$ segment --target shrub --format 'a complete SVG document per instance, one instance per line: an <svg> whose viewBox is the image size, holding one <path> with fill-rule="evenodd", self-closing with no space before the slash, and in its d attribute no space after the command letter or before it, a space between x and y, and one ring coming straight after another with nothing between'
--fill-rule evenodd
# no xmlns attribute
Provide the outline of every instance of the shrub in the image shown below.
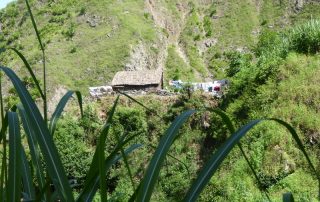
<svg viewBox="0 0 320 202"><path fill-rule="evenodd" d="M52 16L49 21L51 23L57 23L61 25L64 23L65 19L65 17L63 16Z"/></svg>
<svg viewBox="0 0 320 202"><path fill-rule="evenodd" d="M7 39L7 45L9 45L13 43L19 38L21 33L17 31L12 33L11 33Z"/></svg>
<svg viewBox="0 0 320 202"><path fill-rule="evenodd" d="M18 7L17 8L16 4L12 4L12 3L8 5L5 10L4 17L10 19L8 18L13 18L17 16L18 16L19 12Z"/></svg>
<svg viewBox="0 0 320 202"><path fill-rule="evenodd" d="M291 49L301 53L309 53L313 54L319 51L320 51L320 21L318 20L311 20L307 22L292 29L289 33L289 37Z"/></svg>
<svg viewBox="0 0 320 202"><path fill-rule="evenodd" d="M114 117L114 119L113 134L116 134L120 136L126 133L130 136L133 135L139 135L139 138L142 138L145 134L146 136L147 128L146 116L143 110L137 108L133 108L119 107Z"/></svg>
<svg viewBox="0 0 320 202"><path fill-rule="evenodd" d="M85 7L81 7L79 12L79 16L84 15L86 12L86 8Z"/></svg>
<svg viewBox="0 0 320 202"><path fill-rule="evenodd" d="M77 47L76 46L72 46L69 52L70 53L75 53L77 51Z"/></svg>
<svg viewBox="0 0 320 202"><path fill-rule="evenodd" d="M250 66L250 64L252 57L250 54L242 54L236 51L232 51L230 52L226 52L225 54L227 58L229 61L229 66L226 71L226 73L228 77L232 77L236 74L242 69L240 68L245 68L246 66Z"/></svg>
<svg viewBox="0 0 320 202"><path fill-rule="evenodd" d="M69 179L75 179L79 185L83 186L83 183L91 162L93 153L90 147L86 143L86 137L85 130L81 127L76 119L68 116L60 120L56 131L54 135L54 140L57 147L63 164L67 175Z"/></svg>
<svg viewBox="0 0 320 202"><path fill-rule="evenodd" d="M217 13L217 12L215 4L212 4L209 9L209 16L212 17Z"/></svg>
<svg viewBox="0 0 320 202"><path fill-rule="evenodd" d="M24 76L22 82L28 90L33 99L36 100L39 98L40 98L40 94L35 85L32 78L30 77ZM7 95L4 99L4 102L6 106L6 109L9 109L15 105L17 105L19 102L19 98L18 98L16 90L13 87L8 90L8 97Z"/></svg>
<svg viewBox="0 0 320 202"><path fill-rule="evenodd" d="M66 13L67 12L67 8L61 5L57 4L56 5L52 7L52 15L56 16L58 15L62 15Z"/></svg>
<svg viewBox="0 0 320 202"><path fill-rule="evenodd" d="M207 15L206 17L205 15L203 24L204 30L205 32L207 37L211 37L212 35L213 30L212 29L212 24L211 20Z"/></svg>
<svg viewBox="0 0 320 202"><path fill-rule="evenodd" d="M83 115L82 119L79 120L79 124L83 129L85 133L85 139L88 141L86 142L94 146L96 145L97 137L99 131L102 126L102 123L99 118L96 112L96 109L94 105L88 104L84 109Z"/></svg>
<svg viewBox="0 0 320 202"><path fill-rule="evenodd" d="M68 28L63 31L62 32L63 36L64 35L69 39L71 39L75 34L75 23L69 23L71 24L67 27Z"/></svg>

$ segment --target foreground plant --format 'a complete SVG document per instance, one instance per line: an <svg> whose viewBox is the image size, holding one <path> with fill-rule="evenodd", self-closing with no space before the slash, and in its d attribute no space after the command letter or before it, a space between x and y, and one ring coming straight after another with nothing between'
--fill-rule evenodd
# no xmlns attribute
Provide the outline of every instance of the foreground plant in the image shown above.
<svg viewBox="0 0 320 202"><path fill-rule="evenodd" d="M108 200L107 191L106 174L119 160L124 159L135 193L131 196L131 201L150 201L164 161L169 154L169 149L177 138L183 138L183 134L179 136L179 130L189 117L196 113L196 110L189 110L178 115L162 136L140 183L136 188L133 181L130 166L127 160L128 155L143 145L137 144L130 145L131 140L137 135L116 135L117 143L111 150L110 154L106 157L105 150L107 146L106 140L113 123L113 117L118 105L119 97L118 95L109 113L108 118L99 135L98 143L82 189L76 199L75 198L53 138L57 123L68 101L76 94L82 115L82 98L79 91L69 91L61 98L49 122L47 117L46 94L45 53L28 0L25 0L43 55L43 75L44 85L42 90L31 67L22 53L12 48L7 50L12 50L21 58L33 79L44 103L43 116L23 83L12 70L6 67L0 66L0 70L9 78L16 91L21 103L4 113L4 105L2 99L1 87L0 85L1 123L0 140L2 144L2 153L0 181L0 200L5 201L72 201L92 201L99 189L102 202ZM227 115L219 110L209 110L220 115L227 126L231 135L224 144L213 154L200 171L198 176L191 185L183 201L196 201L202 191L223 161L234 147L238 145L259 184L259 179L247 158L239 142L253 127L263 121L274 121L287 128L300 149L303 153L311 169L320 184L320 178L306 152L302 143L294 129L287 123L278 119L254 120L236 131ZM28 143L24 143L20 128L20 120L22 123L23 129ZM293 196L289 193L283 196L283 201L293 201ZM26 154L27 148L30 152L31 160L31 168ZM123 94L140 105L145 106L130 96ZM45 161L45 166L40 162ZM270 200L267 193L266 197Z"/></svg>

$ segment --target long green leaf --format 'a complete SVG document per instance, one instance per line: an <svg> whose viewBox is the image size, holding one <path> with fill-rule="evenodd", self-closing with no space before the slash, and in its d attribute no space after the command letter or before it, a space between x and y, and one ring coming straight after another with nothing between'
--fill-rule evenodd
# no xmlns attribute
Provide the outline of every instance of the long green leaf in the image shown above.
<svg viewBox="0 0 320 202"><path fill-rule="evenodd" d="M19 121L18 116L16 112L8 112L9 132L9 154L8 185L6 190L7 196L7 201L18 201L20 200L21 188L21 175L20 171L21 165L21 139L20 134Z"/></svg>
<svg viewBox="0 0 320 202"><path fill-rule="evenodd" d="M39 189L42 189L45 185L44 172L43 168L41 164L40 154L36 137L33 130L32 131L31 125L28 119L25 111L21 105L17 105L18 108L22 123L27 139L30 151L32 164L36 174L39 187ZM46 195L43 196L45 196L44 200L47 201L47 199Z"/></svg>
<svg viewBox="0 0 320 202"><path fill-rule="evenodd" d="M44 50L44 48L43 44L41 40L40 34L37 27L34 17L31 10L30 5L28 0L25 0L27 6L28 12L29 12L33 27L35 31L38 41L40 45L41 50Z"/></svg>
<svg viewBox="0 0 320 202"><path fill-rule="evenodd" d="M92 201L94 196L96 193L98 189L100 180L100 176L98 171L97 171L92 175L94 175L93 177L87 180L87 183L82 192L79 196L77 200L79 202L88 202ZM118 147L118 149L110 154L105 161L105 166L106 168L105 172L107 172L111 167L113 165L119 161L122 157L122 155L117 155L118 150L119 152L120 147ZM133 152L135 150L141 147L143 145L137 144L130 146L129 148L124 151L124 153L126 156Z"/></svg>
<svg viewBox="0 0 320 202"><path fill-rule="evenodd" d="M184 201L192 202L196 200L203 189L210 180L212 176L229 153L233 148L248 131L263 120L254 120L247 124L241 128L230 137L225 143L225 144L220 147L218 151L213 154L213 155L204 166L201 170L197 178L193 183L191 187L185 196ZM314 167L309 158L296 132L290 125L283 121L276 119L265 119L275 121L286 127L289 131L293 137L297 144L299 148L304 154L311 169L316 175L319 181L319 175L315 171Z"/></svg>
<svg viewBox="0 0 320 202"><path fill-rule="evenodd" d="M215 113L220 116L223 121L226 125L231 135L235 133L235 131L234 127L230 119L226 113L219 109L212 109L208 108L207 110L208 110ZM259 178L256 171L255 170L253 166L250 162L249 159L245 153L240 142L237 144L243 157L244 157L250 169L259 185L259 187L262 187L262 183ZM271 202L270 195L269 197L268 190L261 190L265 195L268 200L269 201Z"/></svg>
<svg viewBox="0 0 320 202"><path fill-rule="evenodd" d="M124 162L132 185L133 191L135 191L136 187L135 189L135 184L133 178L132 172L129 165L127 157L125 154L123 147L123 144L122 146L120 138L118 134L116 134L116 139L117 137L118 144L120 147L121 154Z"/></svg>
<svg viewBox="0 0 320 202"><path fill-rule="evenodd" d="M311 170L315 175L318 181L318 200L320 200L320 175L315 168L315 167L312 163L303 145L303 144L298 135L292 126L285 122L281 120L277 119L268 119L277 122L282 125L286 127L287 129L291 134L293 138L298 146L298 147L302 152L304 155Z"/></svg>
<svg viewBox="0 0 320 202"><path fill-rule="evenodd" d="M187 119L188 118L194 113L195 113L195 110L190 110L183 113L176 118L171 125L164 134L164 135L161 139L157 148L150 162L141 184L141 186L138 192L137 199L137 201L141 202L146 201L150 201L151 196L158 177L160 172L160 169L167 154L170 147L174 141L177 135L180 128Z"/></svg>
<svg viewBox="0 0 320 202"><path fill-rule="evenodd" d="M0 134L0 144L1 142L2 141L3 141L7 131L8 125L8 115L6 112L6 115L5 115L3 120L2 121L1 129Z"/></svg>
<svg viewBox="0 0 320 202"><path fill-rule="evenodd" d="M21 160L22 164L20 172L21 172L23 185L24 195L24 200L34 200L35 198L35 192L34 187L32 181L32 177L28 162L27 157L23 148L21 144Z"/></svg>
<svg viewBox="0 0 320 202"><path fill-rule="evenodd" d="M83 106L82 102L83 104L81 92L79 91L74 91L77 97L78 103L80 108L81 116L82 118L83 116Z"/></svg>
<svg viewBox="0 0 320 202"><path fill-rule="evenodd" d="M20 58L23 62L28 71L32 78L34 83L35 83L36 86L38 91L39 91L41 97L44 101L44 99L45 98L43 92L40 87L39 82L34 73L30 65L22 53L20 52L15 48L7 48L13 50Z"/></svg>
<svg viewBox="0 0 320 202"><path fill-rule="evenodd" d="M43 110L45 123L47 124L47 101L46 84L46 69L45 52L44 47L42 42L41 39L37 26L35 22L35 20L30 7L29 2L28 0L25 0L27 7L32 23L34 29L42 52L42 56L43 70Z"/></svg>
<svg viewBox="0 0 320 202"><path fill-rule="evenodd" d="M102 201L107 199L106 198L106 187L105 182L104 180L106 175L105 172L105 166L104 162L105 160L104 153L105 143L112 121L115 110L119 100L119 96L117 96L117 97L110 112L107 120L100 134L99 141L93 157L89 171L88 171L85 183L85 187L88 189L84 189L82 193L80 195L78 199L78 200L83 201L87 201L86 197L88 193L86 193L90 186L92 186L93 185L89 183L95 178L96 171L99 171L100 177L100 188Z"/></svg>
<svg viewBox="0 0 320 202"><path fill-rule="evenodd" d="M58 191L62 201L74 201L73 195L70 187L64 170L62 164L61 160L59 157L57 149L53 141L53 139L36 105L25 87L21 81L11 69L4 67L0 67L0 68L9 78L13 84L24 108L33 130L35 133L45 160L47 167L48 172L54 183L55 187Z"/></svg>
<svg viewBox="0 0 320 202"><path fill-rule="evenodd" d="M294 202L294 198L292 194L293 193L288 192L290 193L287 193L283 194L283 202Z"/></svg>
<svg viewBox="0 0 320 202"><path fill-rule="evenodd" d="M183 162L177 158L172 155L168 152L167 155L169 157L181 164L186 170L189 178L191 178L191 176L188 166ZM147 146L155 150L156 148L156 147L152 145L149 145Z"/></svg>
<svg viewBox="0 0 320 202"><path fill-rule="evenodd" d="M58 104L51 118L51 120L49 126L49 130L52 136L54 134L57 122L59 119L67 103L72 96L74 92L75 91L68 91L61 99ZM82 108L82 97L80 92L78 91L76 91L76 93L78 100L80 108L81 113L81 115L83 111Z"/></svg>
<svg viewBox="0 0 320 202"><path fill-rule="evenodd" d="M195 201L207 183L210 181L211 177L218 168L224 159L229 153L234 146L234 145L238 143L241 137L243 137L246 133L248 131L254 126L262 120L256 120L249 123L240 129L229 138L224 145L220 147L218 151L214 153L214 154L208 161L205 165L200 172L200 173L195 181L192 185L184 199L184 201L189 201L187 202Z"/></svg>
<svg viewBox="0 0 320 202"><path fill-rule="evenodd" d="M4 187L7 182L7 159L6 152L7 154L6 146L7 148L6 140L6 136L8 125L8 113L6 113L6 114L3 118L2 116L2 121L0 135L0 144L2 140L3 151L3 155L1 161L1 166L0 185L0 200L3 201L5 200L5 195L4 197L5 192L4 191Z"/></svg>
<svg viewBox="0 0 320 202"><path fill-rule="evenodd" d="M159 117L162 119L162 117L158 115L158 114L155 110L151 109L150 108L146 106L142 103L137 100L129 95L123 92L117 90L118 93L125 96L131 100L135 102L139 105L146 109L146 110Z"/></svg>
<svg viewBox="0 0 320 202"><path fill-rule="evenodd" d="M105 148L107 135L109 130L104 133L101 133L100 138L99 136L99 141L97 149L98 153L98 160L100 179L100 189L101 201L106 201L107 199L107 187L105 181L106 177L106 173L105 156ZM118 104L119 96L118 96L111 110L107 123L112 124L112 120L117 104Z"/></svg>

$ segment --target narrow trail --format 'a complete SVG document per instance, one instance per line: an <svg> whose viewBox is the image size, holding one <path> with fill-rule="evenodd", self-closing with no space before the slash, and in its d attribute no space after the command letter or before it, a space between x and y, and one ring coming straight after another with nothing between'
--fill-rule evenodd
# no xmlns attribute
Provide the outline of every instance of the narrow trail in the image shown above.
<svg viewBox="0 0 320 202"><path fill-rule="evenodd" d="M161 43L162 45L159 51L157 60L158 68L164 70L165 68L165 63L168 53L168 47L172 45L176 47L177 54L182 58L185 63L189 65L189 61L187 56L180 45L179 42L180 35L185 25L185 19L188 12L186 3L179 3L179 12L181 12L181 19L176 19L165 9L155 0L146 0L145 5L147 9L150 13L153 19L156 26L166 31L168 35L167 37L163 36L161 38Z"/></svg>
<svg viewBox="0 0 320 202"><path fill-rule="evenodd" d="M190 9L187 2L183 0L177 2L176 5L177 10L179 13L179 17L176 16L164 7L161 3L161 1L155 0L145 0L145 6L151 15L153 20L156 27L160 28L166 32L167 36L164 36L164 34L160 34L160 38L161 44L159 49L159 53L156 60L157 62L157 69L164 71L165 67L166 60L168 56L168 47L174 46L176 52L184 62L188 66L190 67L190 61L185 51L183 46L179 43L181 34L185 28L187 21L188 16ZM194 71L195 78L199 80L211 81L213 76L207 67L205 67L207 72L206 78L203 78L204 75L201 75L198 71Z"/></svg>

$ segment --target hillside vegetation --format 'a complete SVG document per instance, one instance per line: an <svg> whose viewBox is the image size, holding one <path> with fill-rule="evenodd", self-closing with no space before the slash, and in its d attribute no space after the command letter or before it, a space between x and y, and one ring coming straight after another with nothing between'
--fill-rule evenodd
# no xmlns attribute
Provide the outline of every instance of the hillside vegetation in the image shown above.
<svg viewBox="0 0 320 202"><path fill-rule="evenodd" d="M100 141L107 127L105 153L107 157L112 156L114 151L123 155L123 148L119 149L120 138L132 138L129 143L144 145L122 161L111 164L105 177L107 187L102 195L112 201L128 201L131 197L135 198L134 192L139 184L144 181L144 177L160 141L166 136L165 130L175 123L175 118L187 110L194 109L200 110L183 124L165 158L151 196L151 201L181 201L205 164L230 137L229 127L211 110L220 109L226 112L235 127L239 128L255 119L278 118L291 124L297 132L311 159L318 175L314 174L289 132L282 126L268 120L253 128L240 142L261 183L257 182L238 148L233 149L211 179L199 197L197 201L270 201L265 193L274 201L281 201L283 193L292 192L296 201L318 201L318 178L320 171L320 113L320 1L257 0L227 1L214 0L184 1L149 0L107 1L46 0L30 2L46 49L49 85L51 96L57 87L79 89L86 94L87 87L109 83L116 71L152 68L163 68L166 80L179 79L190 81L202 81L223 78L229 79L232 85L223 99L218 100L201 92L191 92L183 88L178 97L140 96L133 98L121 97L118 104L115 95L97 101L85 102L83 117L71 106L58 123L53 138L67 177L76 181L71 193L78 196L87 184L87 172L101 164L91 164L95 151L101 151ZM14 46L24 53L37 75L41 75L41 54L24 1L18 1L0 12L1 32L0 47ZM5 51L0 54L0 64L11 67L22 77L28 74L14 52ZM10 99L5 99L5 106L17 102L16 93L9 90ZM32 82L26 77L23 83L34 91ZM100 193L96 194L95 200L100 201ZM31 91L33 97L39 97L36 92ZM113 115L113 103L116 107Z"/></svg>
<svg viewBox="0 0 320 202"><path fill-rule="evenodd" d="M296 22L300 22L311 17L316 18L318 14L317 10L318 4L306 4L300 12L295 11L295 3L290 1L254 1L250 0L242 1L173 1L95 1L87 1L63 0L55 1L47 0L45 1L31 1L40 32L45 45L47 54L48 72L51 86L61 85L62 87L79 89L86 93L87 87L109 83L117 71L128 69L162 68L165 72L165 76L168 80L173 78L194 81L210 80L224 76L223 71L227 65L224 59L219 56L230 50L249 51L253 48L262 30L269 28L273 30L282 29ZM40 67L40 52L35 44L31 22L28 18L28 14L24 7L23 1L20 0L16 3L9 4L7 8L1 11L0 19L1 29L1 46L7 45L16 47L24 53L31 64L38 72ZM14 54L1 54L1 60L17 70L24 74L21 64Z"/></svg>

